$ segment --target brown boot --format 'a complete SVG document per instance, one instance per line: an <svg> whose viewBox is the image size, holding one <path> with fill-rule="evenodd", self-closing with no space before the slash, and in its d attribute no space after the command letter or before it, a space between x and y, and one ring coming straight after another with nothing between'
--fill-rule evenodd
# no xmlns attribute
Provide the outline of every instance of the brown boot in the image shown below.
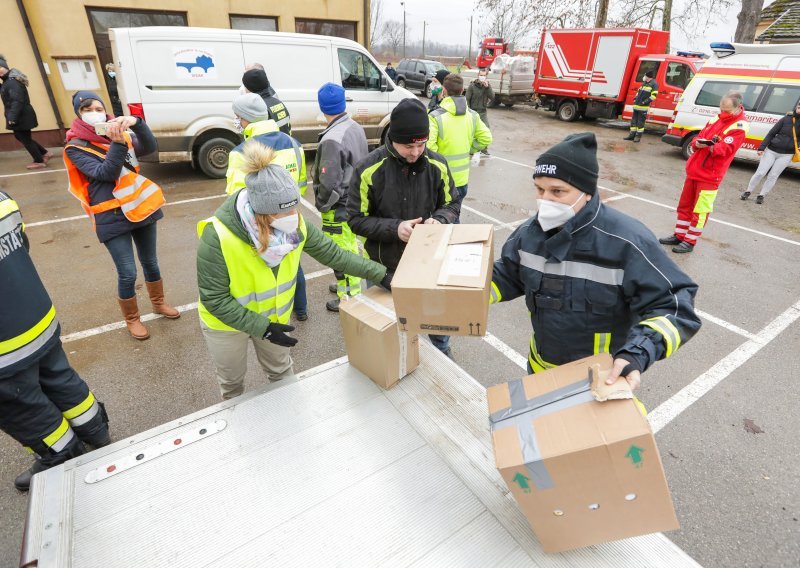
<svg viewBox="0 0 800 568"><path fill-rule="evenodd" d="M176 319L180 317L180 312L164 302L163 280L151 282L146 282L146 284L152 305L154 313L160 314L169 319Z"/></svg>
<svg viewBox="0 0 800 568"><path fill-rule="evenodd" d="M125 322L130 333L135 339L144 340L149 338L149 333L146 328L141 322L136 298L135 296L129 299L118 299L121 310L124 316Z"/></svg>

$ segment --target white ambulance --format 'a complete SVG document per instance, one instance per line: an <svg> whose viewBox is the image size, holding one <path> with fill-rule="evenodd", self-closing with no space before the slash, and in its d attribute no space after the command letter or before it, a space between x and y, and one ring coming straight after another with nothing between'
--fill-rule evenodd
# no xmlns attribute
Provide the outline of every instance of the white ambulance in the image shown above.
<svg viewBox="0 0 800 568"><path fill-rule="evenodd" d="M775 123L784 115L793 110L800 96L800 44L755 45L751 44L714 43L710 45L714 53L701 68L686 88L675 109L672 120L662 141L681 148L685 158L693 152L692 140L711 118L718 114L720 98L730 91L739 91L743 96L746 114L750 126L747 138L735 157L752 161L758 161L757 149ZM791 163L790 167L799 168L800 163Z"/></svg>
<svg viewBox="0 0 800 568"><path fill-rule="evenodd" d="M117 85L125 113L143 117L158 140L157 160L161 162L189 161L209 177L225 177L229 151L243 140L233 124L232 100L238 93L246 64L260 63L264 66L271 84L291 114L292 135L308 149L316 147L318 135L327 125L317 103L317 91L326 81L341 84L346 90L348 113L363 126L370 144L380 144L387 130L391 111L401 99L415 97L412 93L395 85L365 48L356 42L336 37L306 34L181 27L110 28L109 33L114 63L117 68Z"/></svg>

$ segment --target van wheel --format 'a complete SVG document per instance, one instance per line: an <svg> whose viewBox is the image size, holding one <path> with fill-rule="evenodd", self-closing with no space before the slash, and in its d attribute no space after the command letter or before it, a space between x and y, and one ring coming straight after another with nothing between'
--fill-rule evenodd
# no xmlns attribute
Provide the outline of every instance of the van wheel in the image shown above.
<svg viewBox="0 0 800 568"><path fill-rule="evenodd" d="M425 86L422 95L430 99L431 97L432 99L432 82L428 82Z"/></svg>
<svg viewBox="0 0 800 568"><path fill-rule="evenodd" d="M406 86L406 81L403 79L398 79L397 84L397 86L401 88L405 88Z"/></svg>
<svg viewBox="0 0 800 568"><path fill-rule="evenodd" d="M577 106L575 102L570 100L568 100L561 103L556 112L557 119L567 122L571 122L576 121L579 115Z"/></svg>
<svg viewBox="0 0 800 568"><path fill-rule="evenodd" d="M506 107L510 108L514 106L515 102L513 101L504 102L502 104Z"/></svg>
<svg viewBox="0 0 800 568"><path fill-rule="evenodd" d="M689 157L694 153L695 149L693 142L697 135L697 133L694 133L687 136L683 141L681 148L681 153L684 158L688 160Z"/></svg>
<svg viewBox="0 0 800 568"><path fill-rule="evenodd" d="M210 178L224 178L226 174L228 166L228 159L230 151L235 147L235 144L229 140L224 138L213 138L203 143L200 147L197 154L197 163L201 171Z"/></svg>

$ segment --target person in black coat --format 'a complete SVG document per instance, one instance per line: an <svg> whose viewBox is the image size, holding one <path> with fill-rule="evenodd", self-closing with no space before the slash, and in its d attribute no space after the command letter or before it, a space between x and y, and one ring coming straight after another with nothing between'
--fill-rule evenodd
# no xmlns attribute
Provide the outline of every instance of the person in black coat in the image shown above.
<svg viewBox="0 0 800 568"><path fill-rule="evenodd" d="M38 126L36 114L31 104L27 88L29 84L28 77L16 69L10 68L4 56L0 55L0 79L2 83L0 90L0 97L3 103L7 129L13 131L16 139L21 142L33 159L32 163L28 165L27 169L38 169L45 168L52 154L32 138L32 130Z"/></svg>

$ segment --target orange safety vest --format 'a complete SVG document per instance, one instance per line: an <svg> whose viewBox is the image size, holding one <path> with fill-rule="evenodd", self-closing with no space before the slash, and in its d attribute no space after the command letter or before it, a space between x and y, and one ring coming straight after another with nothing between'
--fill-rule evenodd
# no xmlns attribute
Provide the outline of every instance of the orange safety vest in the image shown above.
<svg viewBox="0 0 800 568"><path fill-rule="evenodd" d="M66 152L67 148L77 148L105 159L110 145L102 144L92 144L93 148L77 138L67 145L63 155L69 178L69 192L80 201L83 208L94 224L94 215L119 208L128 220L132 222L143 221L164 205L166 201L160 186L138 173L140 168L134 154L131 136L126 131L124 135L128 148L128 155L133 171L126 165L122 170L112 193L114 198L94 205L90 203L88 190L89 180L70 160Z"/></svg>

